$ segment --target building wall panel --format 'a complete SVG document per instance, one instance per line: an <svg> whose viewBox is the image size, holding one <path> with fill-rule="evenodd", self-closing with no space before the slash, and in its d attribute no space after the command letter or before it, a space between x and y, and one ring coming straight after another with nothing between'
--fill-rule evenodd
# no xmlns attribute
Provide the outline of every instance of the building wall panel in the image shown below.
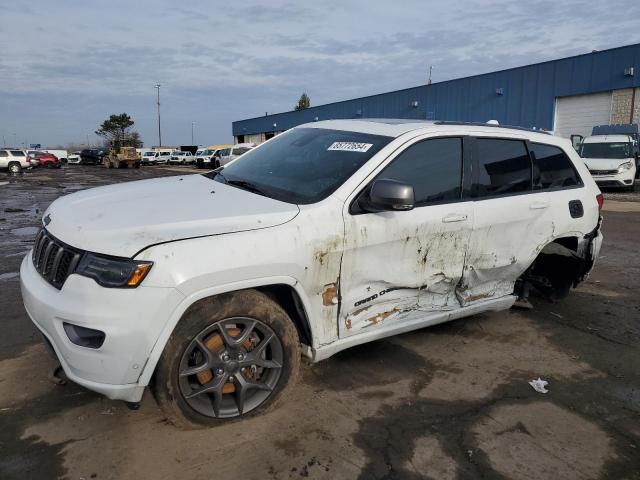
<svg viewBox="0 0 640 480"><path fill-rule="evenodd" d="M306 110L287 112L233 122L232 128L234 136L285 130L315 120L362 118L398 118L465 121L485 121L496 118L502 124L549 129L554 128L554 121L556 98L640 87L640 43L608 50L495 72L421 86L314 107ZM635 67L635 76L629 77L622 74L627 67ZM418 101L418 108L411 107L411 101ZM503 88L503 95L495 93L498 88Z"/></svg>

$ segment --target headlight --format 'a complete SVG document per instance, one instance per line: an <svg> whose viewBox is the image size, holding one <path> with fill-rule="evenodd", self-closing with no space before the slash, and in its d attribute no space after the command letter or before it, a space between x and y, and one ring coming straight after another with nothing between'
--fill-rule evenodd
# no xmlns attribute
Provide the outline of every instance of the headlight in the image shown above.
<svg viewBox="0 0 640 480"><path fill-rule="evenodd" d="M100 286L111 288L135 288L140 284L152 267L153 262L147 262L135 261L127 258L111 257L87 253L80 262L78 268L75 273L94 279Z"/></svg>
<svg viewBox="0 0 640 480"><path fill-rule="evenodd" d="M625 162L618 167L618 173L622 173L626 171L631 169L633 165L632 162Z"/></svg>

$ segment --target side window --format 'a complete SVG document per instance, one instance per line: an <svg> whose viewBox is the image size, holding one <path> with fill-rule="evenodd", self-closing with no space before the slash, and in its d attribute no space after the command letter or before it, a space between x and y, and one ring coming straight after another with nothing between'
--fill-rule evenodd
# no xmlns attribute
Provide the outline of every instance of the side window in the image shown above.
<svg viewBox="0 0 640 480"><path fill-rule="evenodd" d="M532 174L531 161L525 143L519 140L484 138L477 138L475 152L478 168L473 189L475 197L480 197L518 193L531 190Z"/></svg>
<svg viewBox="0 0 640 480"><path fill-rule="evenodd" d="M376 178L392 179L408 184L413 185L414 189L416 206L460 200L461 194L462 165L462 138L442 138L426 140L410 146L397 157Z"/></svg>
<svg viewBox="0 0 640 480"><path fill-rule="evenodd" d="M5 151L0 151L0 157L8 157L8 153Z"/></svg>
<svg viewBox="0 0 640 480"><path fill-rule="evenodd" d="M558 189L583 185L580 178L567 154L560 148L555 146L533 143L534 160L534 179L533 186L534 190L547 189Z"/></svg>

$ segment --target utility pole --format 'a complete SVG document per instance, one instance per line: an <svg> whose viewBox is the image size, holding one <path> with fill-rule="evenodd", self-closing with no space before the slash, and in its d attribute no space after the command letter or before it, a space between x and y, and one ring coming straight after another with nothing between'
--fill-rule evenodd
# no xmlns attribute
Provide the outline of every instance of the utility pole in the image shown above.
<svg viewBox="0 0 640 480"><path fill-rule="evenodd" d="M194 145L194 130L195 122L192 121L191 124L191 145Z"/></svg>
<svg viewBox="0 0 640 480"><path fill-rule="evenodd" d="M427 85L431 85L432 83L432 70L433 66L431 64L429 67L429 73Z"/></svg>
<svg viewBox="0 0 640 480"><path fill-rule="evenodd" d="M162 146L161 135L161 127L160 106L160 89L161 85L159 83L154 86L157 90L157 103L158 125L158 131L159 145L157 146L161 147Z"/></svg>

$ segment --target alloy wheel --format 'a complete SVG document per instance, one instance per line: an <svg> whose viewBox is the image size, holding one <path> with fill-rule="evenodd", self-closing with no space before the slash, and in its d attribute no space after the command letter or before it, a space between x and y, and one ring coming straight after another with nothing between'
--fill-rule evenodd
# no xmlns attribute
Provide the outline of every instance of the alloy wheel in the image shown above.
<svg viewBox="0 0 640 480"><path fill-rule="evenodd" d="M246 317L232 317L215 323L202 330L189 344L183 353L179 367L179 385L182 396L191 408L203 415L216 418L227 418L239 416L256 408L266 401L276 386L281 374L284 356L282 344L272 329L261 321Z"/></svg>

